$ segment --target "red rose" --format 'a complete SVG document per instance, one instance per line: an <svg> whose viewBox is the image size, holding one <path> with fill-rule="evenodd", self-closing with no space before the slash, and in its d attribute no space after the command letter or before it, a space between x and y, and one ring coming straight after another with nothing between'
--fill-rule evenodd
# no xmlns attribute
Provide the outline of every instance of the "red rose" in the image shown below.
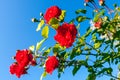
<svg viewBox="0 0 120 80"><path fill-rule="evenodd" d="M29 50L25 49L27 50L18 50L16 54L15 58L18 64L23 66L24 68L26 66L32 61L33 57Z"/></svg>
<svg viewBox="0 0 120 80"><path fill-rule="evenodd" d="M74 24L71 24L66 23L62 24L62 26L59 26L57 30L57 33L54 37L54 39L58 42L60 42L58 43L62 46L66 46L68 49L71 45L72 46L73 43L76 37L77 31L77 30Z"/></svg>
<svg viewBox="0 0 120 80"><path fill-rule="evenodd" d="M54 18L58 18L61 14L61 10L56 6L50 6L52 7L48 8L44 16L44 18L46 21L47 24L50 20L50 19Z"/></svg>
<svg viewBox="0 0 120 80"><path fill-rule="evenodd" d="M25 68L16 63L13 63L10 67L10 72L11 74L15 74L19 79L20 77L20 76L27 73Z"/></svg>
<svg viewBox="0 0 120 80"><path fill-rule="evenodd" d="M46 61L45 65L46 71L47 73L52 74L53 70L54 70L58 67L59 63L58 59L54 56L49 56L47 60Z"/></svg>
<svg viewBox="0 0 120 80"><path fill-rule="evenodd" d="M26 50L28 49L24 50L18 50L15 57L13 58L15 58L17 62L13 63L10 67L10 72L11 74L15 74L19 79L20 77L20 76L27 73L27 71L25 70L27 70L26 66L30 65L28 64L35 65L36 65L36 61L34 60L30 50Z"/></svg>
<svg viewBox="0 0 120 80"><path fill-rule="evenodd" d="M95 22L94 26L99 29L100 27L101 29L102 22L100 21L96 22Z"/></svg>

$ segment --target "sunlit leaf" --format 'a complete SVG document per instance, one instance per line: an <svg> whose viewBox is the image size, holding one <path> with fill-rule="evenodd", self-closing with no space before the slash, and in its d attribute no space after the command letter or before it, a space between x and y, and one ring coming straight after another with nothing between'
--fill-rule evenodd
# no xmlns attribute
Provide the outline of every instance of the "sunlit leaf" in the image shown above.
<svg viewBox="0 0 120 80"><path fill-rule="evenodd" d="M98 42L94 43L94 48L97 49L101 46L102 42L100 41L96 41Z"/></svg>
<svg viewBox="0 0 120 80"><path fill-rule="evenodd" d="M85 37L89 36L92 30L90 29L89 28L86 32L85 36L84 34Z"/></svg>
<svg viewBox="0 0 120 80"><path fill-rule="evenodd" d="M64 20L64 18L66 14L66 10L62 10L62 12L60 16L59 15L59 19L62 23Z"/></svg>
<svg viewBox="0 0 120 80"><path fill-rule="evenodd" d="M40 78L40 80L41 80L47 76L47 72L43 72Z"/></svg>
<svg viewBox="0 0 120 80"><path fill-rule="evenodd" d="M37 31L41 30L41 28L44 24L44 20L41 20L39 24L38 25L37 29L35 30Z"/></svg>
<svg viewBox="0 0 120 80"><path fill-rule="evenodd" d="M77 14L81 13L86 14L86 10L84 9L78 9L80 10L76 10L75 13Z"/></svg>
<svg viewBox="0 0 120 80"><path fill-rule="evenodd" d="M96 75L94 74L89 74L86 80L92 80L90 79L95 80L96 80Z"/></svg>
<svg viewBox="0 0 120 80"><path fill-rule="evenodd" d="M49 21L49 25L50 24L52 28L57 29L59 27L59 23L58 19L54 18L53 18Z"/></svg>
<svg viewBox="0 0 120 80"><path fill-rule="evenodd" d="M49 27L47 26L43 27L43 28L41 33L44 38L48 38L49 31Z"/></svg>
<svg viewBox="0 0 120 80"><path fill-rule="evenodd" d="M51 47L49 48L48 49L44 51L43 56L47 56L50 52L51 51Z"/></svg>
<svg viewBox="0 0 120 80"><path fill-rule="evenodd" d="M79 23L84 21L88 19L90 19L85 16L78 16L76 19Z"/></svg>
<svg viewBox="0 0 120 80"><path fill-rule="evenodd" d="M37 43L36 47L36 51L38 51L43 43L46 39L45 39L41 40L41 41Z"/></svg>
<svg viewBox="0 0 120 80"><path fill-rule="evenodd" d="M73 70L72 73L74 75L77 73L81 66L82 65L75 65Z"/></svg>
<svg viewBox="0 0 120 80"><path fill-rule="evenodd" d="M33 45L28 48L32 51L34 51L35 47L34 45Z"/></svg>
<svg viewBox="0 0 120 80"><path fill-rule="evenodd" d="M102 10L96 14L93 20L94 22L98 21L99 18L104 15L105 10Z"/></svg>

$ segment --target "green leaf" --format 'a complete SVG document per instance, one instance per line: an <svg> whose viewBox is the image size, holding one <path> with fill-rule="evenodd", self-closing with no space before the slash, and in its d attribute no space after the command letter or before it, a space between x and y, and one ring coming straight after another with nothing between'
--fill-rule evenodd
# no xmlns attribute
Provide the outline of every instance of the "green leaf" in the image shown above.
<svg viewBox="0 0 120 80"><path fill-rule="evenodd" d="M50 27L46 26L42 29L42 32L41 33L44 38L48 38L49 30L49 28Z"/></svg>
<svg viewBox="0 0 120 80"><path fill-rule="evenodd" d="M104 15L105 10L102 10L96 14L93 20L94 22L98 21L99 18Z"/></svg>
<svg viewBox="0 0 120 80"><path fill-rule="evenodd" d="M77 14L81 13L86 14L86 10L84 9L78 9L80 10L76 10L75 13Z"/></svg>
<svg viewBox="0 0 120 80"><path fill-rule="evenodd" d="M70 20L69 24L70 24L74 23L75 19L71 19L73 20Z"/></svg>
<svg viewBox="0 0 120 80"><path fill-rule="evenodd" d="M41 80L45 77L47 76L47 72L43 72L40 78L40 80Z"/></svg>
<svg viewBox="0 0 120 80"><path fill-rule="evenodd" d="M92 30L90 29L89 28L86 32L85 36L84 34L85 37L89 36L89 34L90 34Z"/></svg>
<svg viewBox="0 0 120 80"><path fill-rule="evenodd" d="M96 80L96 76L97 75L93 74L90 73L87 78L86 80L92 80L90 79L95 80Z"/></svg>
<svg viewBox="0 0 120 80"><path fill-rule="evenodd" d="M58 53L65 50L67 48L65 47L60 46L60 44L56 43L53 48L53 52L56 53Z"/></svg>
<svg viewBox="0 0 120 80"><path fill-rule="evenodd" d="M95 42L97 40L96 33L93 33L92 36L92 41Z"/></svg>
<svg viewBox="0 0 120 80"><path fill-rule="evenodd" d="M51 46L50 48L45 51L44 50L43 56L47 56L50 52L51 50Z"/></svg>
<svg viewBox="0 0 120 80"><path fill-rule="evenodd" d="M34 51L35 47L34 45L33 45L28 48L32 51Z"/></svg>
<svg viewBox="0 0 120 80"><path fill-rule="evenodd" d="M81 65L75 65L73 71L72 72L73 76L76 74L79 69L80 69Z"/></svg>
<svg viewBox="0 0 120 80"><path fill-rule="evenodd" d="M36 51L38 51L43 43L46 39L45 39L41 40L41 41L37 43L36 47Z"/></svg>
<svg viewBox="0 0 120 80"><path fill-rule="evenodd" d="M110 67L108 68L104 68L100 71L99 71L97 75L103 74L103 73L107 72L107 74L112 74L113 69Z"/></svg>
<svg viewBox="0 0 120 80"><path fill-rule="evenodd" d="M120 71L120 64L118 64L118 68Z"/></svg>
<svg viewBox="0 0 120 80"><path fill-rule="evenodd" d="M102 42L103 41L96 41L98 42L94 43L94 48L97 49L101 46Z"/></svg>
<svg viewBox="0 0 120 80"><path fill-rule="evenodd" d="M70 58L71 60L78 55L82 54L81 53L81 52L80 48L73 48L71 54L70 53Z"/></svg>
<svg viewBox="0 0 120 80"><path fill-rule="evenodd" d="M66 10L62 10L62 12L60 16L59 15L59 19L62 23L64 20L64 18L66 14Z"/></svg>
<svg viewBox="0 0 120 80"><path fill-rule="evenodd" d="M78 16L76 19L79 23L84 21L88 19L91 19L86 17L86 16Z"/></svg>
<svg viewBox="0 0 120 80"><path fill-rule="evenodd" d="M46 48L47 47L43 47L40 51L41 52L43 52Z"/></svg>
<svg viewBox="0 0 120 80"><path fill-rule="evenodd" d="M59 26L59 22L57 18L53 18L49 21L49 25L50 24L52 28L57 29Z"/></svg>
<svg viewBox="0 0 120 80"><path fill-rule="evenodd" d="M38 25L37 29L35 30L37 31L41 30L41 28L44 24L44 20L41 20L39 24Z"/></svg>
<svg viewBox="0 0 120 80"><path fill-rule="evenodd" d="M116 2L115 4L112 5L116 8L117 6Z"/></svg>

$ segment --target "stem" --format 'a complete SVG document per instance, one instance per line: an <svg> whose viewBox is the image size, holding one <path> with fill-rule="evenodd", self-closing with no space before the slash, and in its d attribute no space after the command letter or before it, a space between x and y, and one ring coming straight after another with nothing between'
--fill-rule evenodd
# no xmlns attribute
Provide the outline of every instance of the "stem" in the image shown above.
<svg viewBox="0 0 120 80"><path fill-rule="evenodd" d="M48 57L38 56L37 57L37 58L46 59Z"/></svg>
<svg viewBox="0 0 120 80"><path fill-rule="evenodd" d="M101 54L100 52L91 45L88 43L86 42L84 43L88 45L98 53Z"/></svg>
<svg viewBox="0 0 120 80"><path fill-rule="evenodd" d="M110 74L104 74L104 75L112 77L116 79L120 80L120 78L117 77L112 75L113 74L108 75Z"/></svg>
<svg viewBox="0 0 120 80"><path fill-rule="evenodd" d="M96 8L94 9L98 11L98 8L93 0L92 2L91 0L91 4Z"/></svg>
<svg viewBox="0 0 120 80"><path fill-rule="evenodd" d="M96 54L90 53L91 54L85 53L81 53L81 55L89 55L98 56Z"/></svg>
<svg viewBox="0 0 120 80"><path fill-rule="evenodd" d="M108 31L106 31L107 33L106 32L108 39L109 37L110 43L112 43L111 39L108 33ZM113 46L112 48L111 48L114 53L114 51Z"/></svg>

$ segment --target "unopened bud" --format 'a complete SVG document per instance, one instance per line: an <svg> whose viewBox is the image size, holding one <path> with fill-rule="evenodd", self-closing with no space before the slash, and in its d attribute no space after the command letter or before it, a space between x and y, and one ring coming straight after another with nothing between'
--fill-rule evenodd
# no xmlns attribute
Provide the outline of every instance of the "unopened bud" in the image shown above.
<svg viewBox="0 0 120 80"><path fill-rule="evenodd" d="M31 21L34 22L39 22L36 18L32 18Z"/></svg>
<svg viewBox="0 0 120 80"><path fill-rule="evenodd" d="M15 56L13 56L12 59L15 59Z"/></svg>
<svg viewBox="0 0 120 80"><path fill-rule="evenodd" d="M40 16L43 16L43 14L44 13L40 12Z"/></svg>
<svg viewBox="0 0 120 80"><path fill-rule="evenodd" d="M35 18L32 18L31 21L34 22L35 22Z"/></svg>

